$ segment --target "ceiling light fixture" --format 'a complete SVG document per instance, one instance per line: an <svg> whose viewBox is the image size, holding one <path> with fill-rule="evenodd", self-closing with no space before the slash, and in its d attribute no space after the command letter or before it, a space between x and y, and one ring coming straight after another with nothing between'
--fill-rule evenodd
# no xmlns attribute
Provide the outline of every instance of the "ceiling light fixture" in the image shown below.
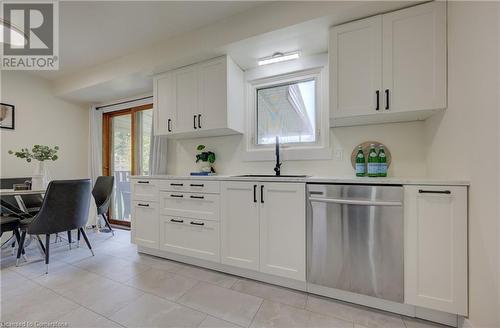
<svg viewBox="0 0 500 328"><path fill-rule="evenodd" d="M7 43L3 36L9 34L10 38L8 43L12 46L21 48L27 43L27 39L26 35L22 31L22 30L16 27L9 22L0 18L0 43Z"/></svg>
<svg viewBox="0 0 500 328"><path fill-rule="evenodd" d="M258 65L260 66L290 60L297 59L301 56L300 55L298 51L294 51L296 52L284 53L277 52L272 55L272 56L259 59L258 61Z"/></svg>

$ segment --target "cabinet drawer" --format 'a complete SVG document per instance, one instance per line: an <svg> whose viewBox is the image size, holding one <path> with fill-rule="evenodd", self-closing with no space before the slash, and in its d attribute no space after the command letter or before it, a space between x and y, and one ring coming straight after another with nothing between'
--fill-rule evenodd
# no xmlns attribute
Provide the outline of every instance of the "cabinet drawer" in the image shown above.
<svg viewBox="0 0 500 328"><path fill-rule="evenodd" d="M138 245L156 249L159 249L159 234L158 230L159 226L158 202L132 201L132 218L131 222L132 242Z"/></svg>
<svg viewBox="0 0 500 328"><path fill-rule="evenodd" d="M212 220L219 221L220 201L220 196L212 194L190 193L172 191L168 192L162 191L160 194L160 214L178 216L208 220Z"/></svg>
<svg viewBox="0 0 500 328"><path fill-rule="evenodd" d="M192 180L191 180L166 180L161 182L160 190L165 191L179 191L184 192L207 193L213 193L217 194L220 193L220 183L217 181Z"/></svg>
<svg viewBox="0 0 500 328"><path fill-rule="evenodd" d="M158 202L158 180L139 179L135 179L130 182L131 184L132 200L138 200L153 201Z"/></svg>
<svg viewBox="0 0 500 328"><path fill-rule="evenodd" d="M220 234L218 222L194 219L176 216L162 216L160 218L160 249L174 253L212 261L220 262L220 252L219 239Z"/></svg>

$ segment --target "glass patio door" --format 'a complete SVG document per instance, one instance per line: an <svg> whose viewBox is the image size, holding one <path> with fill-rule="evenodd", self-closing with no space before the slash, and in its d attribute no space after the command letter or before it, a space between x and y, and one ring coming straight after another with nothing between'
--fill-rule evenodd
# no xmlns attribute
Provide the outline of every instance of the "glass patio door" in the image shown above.
<svg viewBox="0 0 500 328"><path fill-rule="evenodd" d="M152 105L147 105L103 114L103 174L115 176L115 182L110 209L109 218L111 223L130 226L131 214L131 200L130 175L145 175L149 174L149 167L150 145L152 129Z"/></svg>

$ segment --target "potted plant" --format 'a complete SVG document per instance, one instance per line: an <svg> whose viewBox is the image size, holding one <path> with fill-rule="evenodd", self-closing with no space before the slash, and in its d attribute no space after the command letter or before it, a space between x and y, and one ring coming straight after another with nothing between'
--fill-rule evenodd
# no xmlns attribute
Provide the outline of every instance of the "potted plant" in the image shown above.
<svg viewBox="0 0 500 328"><path fill-rule="evenodd" d="M216 159L216 156L214 152L210 151L205 151L205 145L198 145L196 149L200 153L196 154L196 162L199 166L200 168L200 172L210 172L215 173L215 171L213 167L213 165Z"/></svg>
<svg viewBox="0 0 500 328"><path fill-rule="evenodd" d="M19 151L15 152L11 150L7 152L19 158L24 159L29 163L34 159L38 161L38 164L35 173L35 175L41 176L42 184L43 188L46 188L50 180L48 171L45 165L45 161L49 160L54 161L58 159L57 153L59 149L58 145L53 148L48 147L50 146L38 145L34 145L31 150L31 151L27 148L23 148Z"/></svg>

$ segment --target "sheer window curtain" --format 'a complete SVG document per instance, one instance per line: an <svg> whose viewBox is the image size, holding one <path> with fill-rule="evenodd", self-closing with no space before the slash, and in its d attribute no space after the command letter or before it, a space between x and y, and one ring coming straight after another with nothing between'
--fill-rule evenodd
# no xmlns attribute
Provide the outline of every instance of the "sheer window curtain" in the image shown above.
<svg viewBox="0 0 500 328"><path fill-rule="evenodd" d="M90 106L89 111L89 161L88 165L89 169L89 175L92 181L93 185L97 178L102 175L102 111L96 110L96 106ZM89 218L86 226L96 226L98 221L97 214L97 210L94 199L92 198L89 210Z"/></svg>
<svg viewBox="0 0 500 328"><path fill-rule="evenodd" d="M150 171L150 175L156 175L167 174L167 136L154 136L154 129L156 125L156 115L153 115L153 126L151 130L150 155L149 163Z"/></svg>

